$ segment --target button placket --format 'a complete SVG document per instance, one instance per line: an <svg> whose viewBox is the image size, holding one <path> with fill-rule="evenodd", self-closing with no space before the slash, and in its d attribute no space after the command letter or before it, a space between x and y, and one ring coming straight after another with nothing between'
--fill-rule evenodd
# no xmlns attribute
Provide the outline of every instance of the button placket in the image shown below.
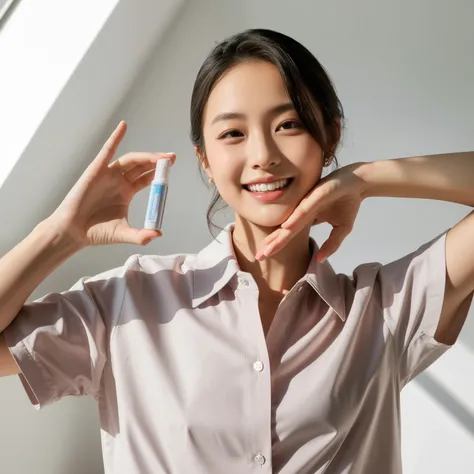
<svg viewBox="0 0 474 474"><path fill-rule="evenodd" d="M262 328L258 304L259 289L252 276L240 271L233 282L239 292L238 296L242 307L242 319L246 324L246 332L245 337L250 345L246 354L248 371L246 377L248 382L246 396L244 413L246 418L248 417L248 461L252 463L255 469L262 472L271 472L272 467L271 458L271 393L270 364L267 356L268 350ZM262 453L267 454L266 458Z"/></svg>

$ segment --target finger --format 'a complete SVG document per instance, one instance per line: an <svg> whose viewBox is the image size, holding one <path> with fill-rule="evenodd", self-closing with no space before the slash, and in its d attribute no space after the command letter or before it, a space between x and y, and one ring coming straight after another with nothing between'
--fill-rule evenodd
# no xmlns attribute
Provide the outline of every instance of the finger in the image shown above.
<svg viewBox="0 0 474 474"><path fill-rule="evenodd" d="M130 182L132 182L141 176L148 173L154 173L156 166L155 164L151 165L152 164L145 164L143 165L138 165L123 174L124 177Z"/></svg>
<svg viewBox="0 0 474 474"><path fill-rule="evenodd" d="M302 200L290 216L281 226L281 227L285 229L289 229L295 227L295 226L304 222L305 224L310 222L314 218L313 216L318 212L321 207L322 201L322 197L319 189L315 189Z"/></svg>
<svg viewBox="0 0 474 474"><path fill-rule="evenodd" d="M156 230L142 229L126 228L120 229L120 231L117 236L118 241L124 243L129 243L139 245L146 245L156 238L161 237L162 233Z"/></svg>
<svg viewBox="0 0 474 474"><path fill-rule="evenodd" d="M268 245L276 239L280 233L281 229L280 227L279 229L278 229L274 231L265 238L263 240L261 243L261 246L262 248Z"/></svg>
<svg viewBox="0 0 474 474"><path fill-rule="evenodd" d="M269 257L274 255L284 248L288 243L298 232L294 230L281 229L277 237L269 244L264 247L259 255L259 261Z"/></svg>
<svg viewBox="0 0 474 474"><path fill-rule="evenodd" d="M111 168L118 168L123 173L127 173L132 170L137 166L150 165L156 165L156 162L160 159L169 159L173 165L177 156L173 153L164 153L142 152L130 152L120 157L108 166Z"/></svg>
<svg viewBox="0 0 474 474"><path fill-rule="evenodd" d="M127 125L124 121L121 121L104 145L93 162L93 166L94 165L100 168L104 166L109 164L113 157L118 147L126 133Z"/></svg>
<svg viewBox="0 0 474 474"><path fill-rule="evenodd" d="M137 166L146 164L151 165L156 164L157 160L159 159L159 155L157 153L147 152L130 152L118 158L108 165L110 169L119 169L121 173L125 173Z"/></svg>
<svg viewBox="0 0 474 474"><path fill-rule="evenodd" d="M346 227L334 227L331 232L328 238L321 247L318 252L317 257L318 261L322 263L329 257L335 253L339 248L344 240L350 232L350 229Z"/></svg>
<svg viewBox="0 0 474 474"><path fill-rule="evenodd" d="M282 228L286 229L290 229L295 227L299 224L308 222L312 219L310 215L314 215L317 211L317 208L311 209L311 203L308 199L300 203L290 216L281 226Z"/></svg>
<svg viewBox="0 0 474 474"><path fill-rule="evenodd" d="M262 261L265 257L264 253L264 249L268 247L271 243L277 239L281 230L282 229L277 229L266 237L261 243L259 247L259 249L255 255L256 260Z"/></svg>
<svg viewBox="0 0 474 474"><path fill-rule="evenodd" d="M149 186L152 182L154 177L154 170L152 170L140 176L133 181L132 184L136 193L144 189Z"/></svg>
<svg viewBox="0 0 474 474"><path fill-rule="evenodd" d="M302 229L306 227L306 222L301 223L300 221L297 226L291 229L279 229L278 234L270 243L263 248L261 252L261 256L260 260L274 255L284 248L294 236L296 236Z"/></svg>

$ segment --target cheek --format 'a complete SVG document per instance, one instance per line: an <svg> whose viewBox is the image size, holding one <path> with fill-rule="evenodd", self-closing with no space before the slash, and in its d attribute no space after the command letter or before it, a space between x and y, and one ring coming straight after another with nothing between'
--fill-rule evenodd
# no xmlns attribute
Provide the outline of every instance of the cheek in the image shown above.
<svg viewBox="0 0 474 474"><path fill-rule="evenodd" d="M244 165L244 161L238 152L237 147L225 146L215 141L210 143L206 148L206 154L210 171L215 181L223 183L231 181L235 181L240 182L240 179Z"/></svg>
<svg viewBox="0 0 474 474"><path fill-rule="evenodd" d="M295 140L291 145L291 149L287 156L291 157L292 164L298 169L301 176L302 181L306 183L310 181L313 185L320 177L322 173L323 163L322 150L318 143L311 137L301 137L301 140Z"/></svg>

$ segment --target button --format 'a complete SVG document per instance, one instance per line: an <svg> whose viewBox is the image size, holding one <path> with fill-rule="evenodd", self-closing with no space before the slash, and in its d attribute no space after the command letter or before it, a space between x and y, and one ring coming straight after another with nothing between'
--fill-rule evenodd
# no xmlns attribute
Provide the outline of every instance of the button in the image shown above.
<svg viewBox="0 0 474 474"><path fill-rule="evenodd" d="M298 285L298 292L302 291L303 289L303 285L302 283L299 287Z"/></svg>
<svg viewBox="0 0 474 474"><path fill-rule="evenodd" d="M264 464L266 460L264 456L260 453L256 455L254 459L257 464L262 465Z"/></svg>
<svg viewBox="0 0 474 474"><path fill-rule="evenodd" d="M239 279L239 283L244 286L249 286L249 281L247 279L240 277Z"/></svg>
<svg viewBox="0 0 474 474"><path fill-rule="evenodd" d="M255 371L261 372L263 370L264 366L262 362L260 361L256 361L253 365Z"/></svg>

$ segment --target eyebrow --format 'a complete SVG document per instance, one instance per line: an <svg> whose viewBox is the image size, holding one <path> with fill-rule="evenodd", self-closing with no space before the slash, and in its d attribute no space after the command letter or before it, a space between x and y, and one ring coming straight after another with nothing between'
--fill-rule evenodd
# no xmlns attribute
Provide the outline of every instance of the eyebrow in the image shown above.
<svg viewBox="0 0 474 474"><path fill-rule="evenodd" d="M223 113L216 116L211 123L211 125L215 124L216 122L221 121L236 119L245 119L246 115L241 113L233 112L226 112L228 113ZM289 111L295 110L294 105L291 102L278 105L267 112L268 115L277 115Z"/></svg>

